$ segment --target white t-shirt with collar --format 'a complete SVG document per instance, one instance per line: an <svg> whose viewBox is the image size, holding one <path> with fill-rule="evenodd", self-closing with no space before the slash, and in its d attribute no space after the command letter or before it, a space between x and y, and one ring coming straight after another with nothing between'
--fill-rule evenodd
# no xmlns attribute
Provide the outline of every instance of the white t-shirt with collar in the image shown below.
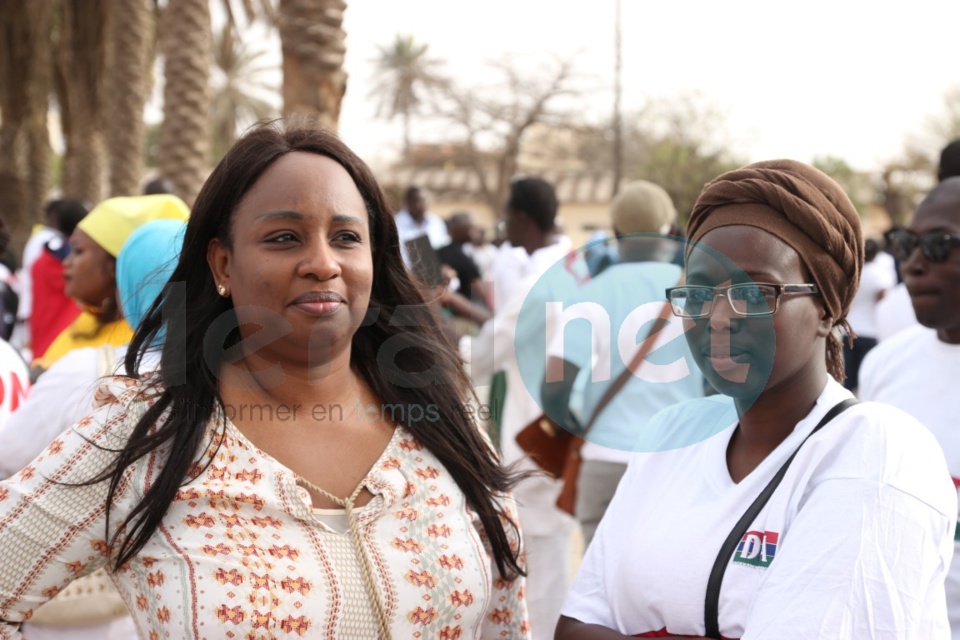
<svg viewBox="0 0 960 640"><path fill-rule="evenodd" d="M953 553L953 531L956 525L956 499L942 455L933 436L908 414L878 403L861 403L835 418L802 447L777 491L751 526L727 568L720 595L719 624L724 638L784 640L818 638L857 639L949 639L943 582ZM725 421L729 426L700 443L668 451L638 454L631 463L585 557L563 608L563 615L631 635L704 635L704 601L708 577L719 549L737 520L828 409L851 395L831 379L812 411L768 458L737 485L729 476L725 453L738 419L729 399L714 397L691 401L664 410L653 419L650 429L693 428Z"/></svg>

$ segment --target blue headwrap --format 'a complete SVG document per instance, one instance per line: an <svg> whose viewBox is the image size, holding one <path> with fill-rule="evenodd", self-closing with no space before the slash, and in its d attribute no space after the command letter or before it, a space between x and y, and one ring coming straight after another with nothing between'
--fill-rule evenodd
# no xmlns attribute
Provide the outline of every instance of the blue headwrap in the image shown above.
<svg viewBox="0 0 960 640"><path fill-rule="evenodd" d="M178 261L186 227L183 221L166 219L145 223L133 232L124 244L118 256L116 266L116 277L123 314L132 328L136 329L155 300L160 296Z"/></svg>

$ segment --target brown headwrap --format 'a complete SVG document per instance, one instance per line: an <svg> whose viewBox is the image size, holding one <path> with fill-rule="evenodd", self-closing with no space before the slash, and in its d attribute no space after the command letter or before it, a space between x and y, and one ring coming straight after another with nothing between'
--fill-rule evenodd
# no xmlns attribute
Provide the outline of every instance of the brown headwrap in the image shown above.
<svg viewBox="0 0 960 640"><path fill-rule="evenodd" d="M846 316L859 285L860 272L864 261L864 246L859 215L842 188L826 174L808 165L793 160L776 160L756 163L724 174L706 185L695 205L688 222L687 236L691 242L696 242L712 229L732 225L748 225L767 231L794 248L817 285L825 308L836 326L842 326L851 334ZM842 358L839 340L833 334L828 340L828 365L834 377L843 378Z"/></svg>

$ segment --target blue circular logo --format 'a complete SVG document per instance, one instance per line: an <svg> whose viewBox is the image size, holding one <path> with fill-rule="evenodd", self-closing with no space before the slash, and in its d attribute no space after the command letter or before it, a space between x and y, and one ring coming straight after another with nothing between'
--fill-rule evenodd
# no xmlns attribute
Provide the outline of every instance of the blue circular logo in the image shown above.
<svg viewBox="0 0 960 640"><path fill-rule="evenodd" d="M687 446L711 437L735 423L765 387L772 368L775 340L772 316L779 293L753 280L731 260L702 244L689 244L685 239L657 234L631 234L587 244L555 263L538 279L525 298L517 323L514 346L522 382L551 419L594 444L621 451L661 451ZM585 258L603 249L608 242L616 242L620 260L591 277Z"/></svg>

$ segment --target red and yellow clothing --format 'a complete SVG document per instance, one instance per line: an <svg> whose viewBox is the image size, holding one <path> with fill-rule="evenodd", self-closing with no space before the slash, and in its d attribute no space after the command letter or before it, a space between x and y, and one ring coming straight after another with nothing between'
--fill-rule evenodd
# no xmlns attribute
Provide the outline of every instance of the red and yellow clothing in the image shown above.
<svg viewBox="0 0 960 640"><path fill-rule="evenodd" d="M35 359L41 359L54 341L82 312L75 302L64 293L63 263L50 250L44 250L43 254L34 263L31 269L31 278L34 304L29 319L31 346Z"/></svg>
<svg viewBox="0 0 960 640"><path fill-rule="evenodd" d="M45 352L43 356L34 360L32 367L39 367L45 370L64 355L75 349L87 347L95 347L107 344L115 346L122 346L128 344L133 337L133 331L124 318L98 327L98 321L96 316L88 312L84 311L65 329L57 337Z"/></svg>

